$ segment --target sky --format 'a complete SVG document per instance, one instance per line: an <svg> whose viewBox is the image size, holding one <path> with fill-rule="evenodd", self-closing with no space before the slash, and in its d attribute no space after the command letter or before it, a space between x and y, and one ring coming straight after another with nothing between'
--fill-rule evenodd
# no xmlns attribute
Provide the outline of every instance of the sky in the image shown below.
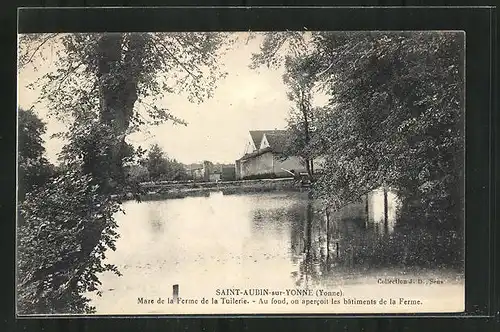
<svg viewBox="0 0 500 332"><path fill-rule="evenodd" d="M232 163L243 155L245 145L248 140L250 130L285 129L286 119L292 103L286 98L286 88L282 81L283 68L275 69L260 68L256 70L249 68L252 53L258 52L262 39L261 34L256 37L246 42L246 38L241 38L220 60L228 74L224 79L219 80L213 97L200 104L190 103L186 96L167 94L159 101L160 105L171 110L172 114L188 122L187 126L175 125L169 122L156 126L147 127L147 131L134 133L128 137L128 143L146 148L155 143L159 144L169 157L186 164L209 160L213 162ZM54 70L52 52L47 48L45 60L35 59L43 68L36 71L31 67L24 68L19 74L18 101L21 108L27 109L33 106L40 92L36 89L30 90L26 86L45 72ZM47 156L51 162L56 162L58 154L64 143L57 139L50 138L51 134L66 130L65 124L47 116L47 112L42 105L38 105L35 110L47 125L47 132L44 136Z"/></svg>

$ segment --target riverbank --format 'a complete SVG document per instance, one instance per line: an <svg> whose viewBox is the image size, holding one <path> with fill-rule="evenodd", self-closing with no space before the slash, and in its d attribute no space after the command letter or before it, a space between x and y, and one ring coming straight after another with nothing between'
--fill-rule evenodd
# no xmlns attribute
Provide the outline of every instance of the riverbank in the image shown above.
<svg viewBox="0 0 500 332"><path fill-rule="evenodd" d="M175 199L190 197L207 197L214 192L222 192L223 195L229 195L251 193L259 193L279 191L303 191L308 189L302 187L300 183L293 178L280 178L278 179L269 179L247 180L231 181L209 182L173 183L143 183L140 185L143 192L139 198L147 201L152 200ZM134 197L129 193L126 198L130 200Z"/></svg>

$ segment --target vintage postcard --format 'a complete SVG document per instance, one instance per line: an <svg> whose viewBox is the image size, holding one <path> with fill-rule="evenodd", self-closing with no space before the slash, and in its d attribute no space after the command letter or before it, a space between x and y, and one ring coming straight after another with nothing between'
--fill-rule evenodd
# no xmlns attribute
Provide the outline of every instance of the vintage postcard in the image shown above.
<svg viewBox="0 0 500 332"><path fill-rule="evenodd" d="M18 316L46 315L315 314L366 314L463 312L465 307L464 244L464 193L465 33L461 31L278 31L258 32L47 33L18 35L18 191L16 301Z"/></svg>

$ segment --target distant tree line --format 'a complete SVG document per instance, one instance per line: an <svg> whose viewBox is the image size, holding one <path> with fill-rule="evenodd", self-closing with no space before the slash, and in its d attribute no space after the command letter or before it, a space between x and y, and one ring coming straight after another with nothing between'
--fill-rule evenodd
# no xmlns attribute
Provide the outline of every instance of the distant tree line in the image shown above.
<svg viewBox="0 0 500 332"><path fill-rule="evenodd" d="M188 173L184 164L181 163L174 159L168 157L166 154L158 144L152 144L145 157L138 160L139 161L126 167L126 171L128 174L128 180L132 182L161 181L179 181L188 180L192 178Z"/></svg>

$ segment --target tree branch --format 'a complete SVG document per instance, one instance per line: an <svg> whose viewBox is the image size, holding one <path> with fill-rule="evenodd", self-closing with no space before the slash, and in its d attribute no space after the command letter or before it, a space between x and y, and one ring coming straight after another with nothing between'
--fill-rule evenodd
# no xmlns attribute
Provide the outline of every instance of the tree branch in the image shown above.
<svg viewBox="0 0 500 332"><path fill-rule="evenodd" d="M193 43L189 43L189 47L190 46L194 48L200 52L203 53L213 59L216 60L216 58L209 52L203 52L203 50ZM173 37L178 43L181 47L186 48L187 48L188 44L181 42L178 37L174 35Z"/></svg>
<svg viewBox="0 0 500 332"><path fill-rule="evenodd" d="M198 79L201 77L198 75L196 75L191 72L185 65L184 63L183 63L179 60L177 58L173 53L169 51L166 45L165 45L161 42L158 43L163 47L163 48L168 55L180 66L191 76L196 79ZM199 70L199 68L194 65L193 65L195 68Z"/></svg>
<svg viewBox="0 0 500 332"><path fill-rule="evenodd" d="M41 48L44 44L45 44L51 39L57 36L60 33L54 33L50 34L37 46L33 52L29 57L27 60L19 61L19 67L21 68L23 67L32 61L35 55ZM22 57L24 58L28 56L27 54ZM29 50L27 50L27 53L29 53Z"/></svg>

